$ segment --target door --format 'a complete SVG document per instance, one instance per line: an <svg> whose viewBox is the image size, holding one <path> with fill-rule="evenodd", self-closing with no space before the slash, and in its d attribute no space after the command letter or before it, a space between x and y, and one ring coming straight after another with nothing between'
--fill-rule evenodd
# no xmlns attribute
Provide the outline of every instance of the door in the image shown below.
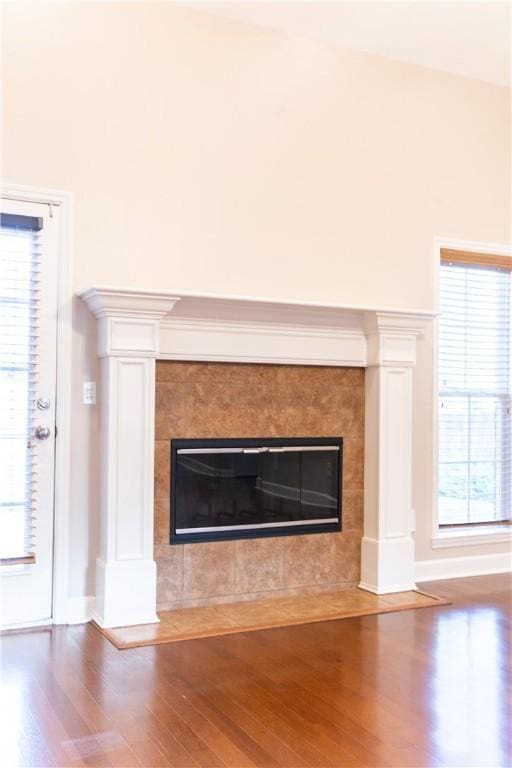
<svg viewBox="0 0 512 768"><path fill-rule="evenodd" d="M2 199L0 235L0 626L10 626L45 622L52 617L53 533L55 440L56 358L57 332L58 208L44 204Z"/></svg>

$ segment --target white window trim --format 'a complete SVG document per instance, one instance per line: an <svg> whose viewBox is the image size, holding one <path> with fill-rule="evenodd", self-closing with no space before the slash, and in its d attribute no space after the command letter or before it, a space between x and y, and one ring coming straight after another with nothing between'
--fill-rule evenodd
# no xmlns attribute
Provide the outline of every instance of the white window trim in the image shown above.
<svg viewBox="0 0 512 768"><path fill-rule="evenodd" d="M436 549L486 544L498 544L512 542L512 531L510 525L502 524L478 526L477 525L457 526L453 528L438 529L437 536L433 536L431 540L432 549Z"/></svg>
<svg viewBox="0 0 512 768"><path fill-rule="evenodd" d="M493 255L512 256L512 245L461 240L444 237L435 237L433 253L434 263L433 275L434 281L433 291L435 312L437 316L433 324L433 434L433 500L431 545L433 549L444 548L453 548L462 546L488 544L501 544L512 541L512 531L510 526L498 523L494 526L482 526L478 524L441 529L439 525L438 493L439 483L439 460L438 393L439 320L440 304L440 279L441 249L445 248L478 253L487 253Z"/></svg>
<svg viewBox="0 0 512 768"><path fill-rule="evenodd" d="M53 569L53 599L51 623L59 624L68 622L69 552L70 469L69 460L71 445L71 387L72 377L71 366L57 364L57 377L56 422L58 429L55 452L54 558ZM72 244L73 198L71 193L58 190L35 188L29 186L6 183L1 186L1 195L5 198L32 203L52 204L59 207L61 228L59 235L58 277L57 338L57 360L71 360L72 346L72 306L73 302L72 279Z"/></svg>

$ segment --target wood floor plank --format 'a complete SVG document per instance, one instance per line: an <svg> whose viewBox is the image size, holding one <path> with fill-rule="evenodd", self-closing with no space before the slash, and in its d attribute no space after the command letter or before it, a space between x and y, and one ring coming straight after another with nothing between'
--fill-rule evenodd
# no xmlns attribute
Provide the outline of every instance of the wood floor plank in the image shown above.
<svg viewBox="0 0 512 768"><path fill-rule="evenodd" d="M232 718L227 714L224 700L220 709L215 703L215 697L211 697L216 688L210 687L207 693L189 693L189 697L196 708L201 712L227 736L231 742L250 759L253 764L260 767L279 765L265 741L255 738L250 729L246 729L243 724Z"/></svg>
<svg viewBox="0 0 512 768"><path fill-rule="evenodd" d="M180 693L171 680L165 680L165 689L162 695L164 701L175 710L178 715L199 735L215 754L222 755L224 764L229 765L236 765L242 768L252 768L256 764L227 737L225 733L213 723L200 711L194 707L187 694Z"/></svg>
<svg viewBox="0 0 512 768"><path fill-rule="evenodd" d="M271 707L263 700L258 689L246 687L242 688L231 685L221 686L214 694L214 699L218 700L218 706L226 707L226 703L232 718L243 724L245 729L259 741L264 741L267 749L277 760L279 765L290 766L295 766L312 763L331 764L330 758L317 746L312 746L304 736L295 729L289 727L278 702L273 701Z"/></svg>

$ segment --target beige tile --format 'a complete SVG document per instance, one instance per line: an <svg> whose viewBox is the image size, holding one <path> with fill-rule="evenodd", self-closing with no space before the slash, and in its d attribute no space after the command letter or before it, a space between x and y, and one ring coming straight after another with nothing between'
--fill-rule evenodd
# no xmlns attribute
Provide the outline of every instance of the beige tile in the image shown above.
<svg viewBox="0 0 512 768"><path fill-rule="evenodd" d="M332 541L332 558L330 574L334 582L359 582L360 578L360 564L361 532L347 530L337 534L333 534Z"/></svg>
<svg viewBox="0 0 512 768"><path fill-rule="evenodd" d="M161 622L159 623L133 626L113 629L103 632L106 636L111 638L118 647L125 647L158 643L169 638L168 625Z"/></svg>
<svg viewBox="0 0 512 768"><path fill-rule="evenodd" d="M346 437L351 436L356 436L360 438L364 437L364 390L361 388L353 388L345 387L339 392L340 402L337 415L340 420L342 430L342 434Z"/></svg>
<svg viewBox="0 0 512 768"><path fill-rule="evenodd" d="M276 601L269 600L267 601L259 601L241 602L222 605L220 608L221 612L234 623L242 627L247 626L272 626L281 622L286 619L286 613L275 605Z"/></svg>
<svg viewBox="0 0 512 768"><path fill-rule="evenodd" d="M343 487L347 490L363 490L364 484L364 438L349 436L344 439L343 452Z"/></svg>
<svg viewBox="0 0 512 768"><path fill-rule="evenodd" d="M228 436L232 418L233 403L231 402L226 388L223 392L221 387L209 386L203 383L189 383L188 387L186 407L186 433L188 438L213 437Z"/></svg>
<svg viewBox="0 0 512 768"><path fill-rule="evenodd" d="M325 583L333 580L331 576L333 547L331 534L313 534L310 535L287 537L287 545L285 549L284 564L284 577L285 585L289 587L305 585L311 585Z"/></svg>
<svg viewBox="0 0 512 768"><path fill-rule="evenodd" d="M278 601L279 608L291 619L295 621L314 618L323 617L327 618L336 616L339 611L319 593L318 595L306 597L302 596L293 597L283 600Z"/></svg>
<svg viewBox="0 0 512 768"><path fill-rule="evenodd" d="M234 593L223 595L216 595L204 598L187 598L182 601L182 608L193 608L202 607L219 606L239 600L239 596Z"/></svg>
<svg viewBox="0 0 512 768"><path fill-rule="evenodd" d="M182 599L177 601L165 601L157 603L157 611L161 621L164 621L168 613L183 608L183 603Z"/></svg>
<svg viewBox="0 0 512 768"><path fill-rule="evenodd" d="M339 367L309 366L291 366L276 366L278 383L285 386L296 385L302 386L306 382L309 387L320 391L328 389L335 389L348 386L364 387L364 369Z"/></svg>
<svg viewBox="0 0 512 768"><path fill-rule="evenodd" d="M237 603L244 602L256 602L261 600L273 602L282 598L294 597L296 596L303 597L307 595L313 595L325 592L326 590L331 591L337 591L355 588L356 582L348 582L324 583L317 585L303 585L296 587L285 587L281 589L247 593L237 593L235 597ZM223 602L230 602L234 598L228 598L227 600L223 600Z"/></svg>
<svg viewBox="0 0 512 768"><path fill-rule="evenodd" d="M206 542L208 543L184 544L183 598L187 599L202 598L235 594L235 542Z"/></svg>
<svg viewBox="0 0 512 768"><path fill-rule="evenodd" d="M390 594L381 596L383 603L396 606L406 604L416 606L421 606L430 604L433 599L429 596L420 592L412 591L408 591L406 592Z"/></svg>
<svg viewBox="0 0 512 768"><path fill-rule="evenodd" d="M216 607L210 606L209 607L185 609L175 611L168 618L165 625L169 624L177 631L181 633L200 632L210 632L221 631L225 628L236 626L236 622Z"/></svg>
<svg viewBox="0 0 512 768"><path fill-rule="evenodd" d="M168 569L170 563L175 563L182 568L183 564L183 553L184 545L182 544L172 545L168 543L161 544L155 544L154 549L154 556L157 563L162 563L163 568L167 567Z"/></svg>
<svg viewBox="0 0 512 768"><path fill-rule="evenodd" d="M342 526L344 531L356 531L361 532L363 526L364 504L364 494L362 490L355 491L344 489L342 497Z"/></svg>
<svg viewBox="0 0 512 768"><path fill-rule="evenodd" d="M350 612L358 610L362 610L373 609L379 605L379 597L363 590L359 589L353 589L345 592L332 594L326 598L331 606L343 612Z"/></svg>
<svg viewBox="0 0 512 768"><path fill-rule="evenodd" d="M173 437L179 437L185 434L186 428L186 406L187 386L185 383L165 382L157 382L156 387L155 408L156 412L155 423L155 440L167 440Z"/></svg>
<svg viewBox="0 0 512 768"><path fill-rule="evenodd" d="M272 384L276 379L276 366L271 366L260 364L198 363L190 363L187 372L187 382L192 383L212 385L220 383L222 386L229 387L233 386L266 385Z"/></svg>
<svg viewBox="0 0 512 768"><path fill-rule="evenodd" d="M156 498L154 502L154 544L169 544L170 530L170 500L168 496L163 498Z"/></svg>
<svg viewBox="0 0 512 768"><path fill-rule="evenodd" d="M155 499L165 498L169 498L170 492L170 442L167 440L163 441L155 441Z"/></svg>
<svg viewBox="0 0 512 768"><path fill-rule="evenodd" d="M177 601L181 601L183 593L183 545L156 544L154 549L154 553L157 566L157 604L159 605Z"/></svg>
<svg viewBox="0 0 512 768"><path fill-rule="evenodd" d="M202 385L194 385L187 401L187 436L200 437L259 437L268 434L267 419L264 409L265 405L265 395L263 391L246 390L243 386L224 387L220 385L212 385L208 395L201 393Z"/></svg>
<svg viewBox="0 0 512 768"><path fill-rule="evenodd" d="M236 541L236 592L248 593L279 589L284 586L284 537L269 538L242 540Z"/></svg>
<svg viewBox="0 0 512 768"><path fill-rule="evenodd" d="M173 361L156 361L156 377L157 387L159 382L184 382L186 379L187 370L189 366L189 363Z"/></svg>

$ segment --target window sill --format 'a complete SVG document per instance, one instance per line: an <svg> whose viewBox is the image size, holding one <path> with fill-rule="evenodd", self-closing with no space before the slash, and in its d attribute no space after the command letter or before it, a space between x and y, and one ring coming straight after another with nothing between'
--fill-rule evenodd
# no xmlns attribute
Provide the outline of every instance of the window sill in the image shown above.
<svg viewBox="0 0 512 768"><path fill-rule="evenodd" d="M0 579L4 577L16 577L20 576L29 575L33 572L32 570L33 564L14 564L12 565L4 565L0 567Z"/></svg>
<svg viewBox="0 0 512 768"><path fill-rule="evenodd" d="M453 529L442 529L438 530L437 534L431 538L431 544L433 549L498 543L506 543L512 541L512 529L510 525L497 524L496 526L487 526L484 528L477 526L470 526Z"/></svg>

